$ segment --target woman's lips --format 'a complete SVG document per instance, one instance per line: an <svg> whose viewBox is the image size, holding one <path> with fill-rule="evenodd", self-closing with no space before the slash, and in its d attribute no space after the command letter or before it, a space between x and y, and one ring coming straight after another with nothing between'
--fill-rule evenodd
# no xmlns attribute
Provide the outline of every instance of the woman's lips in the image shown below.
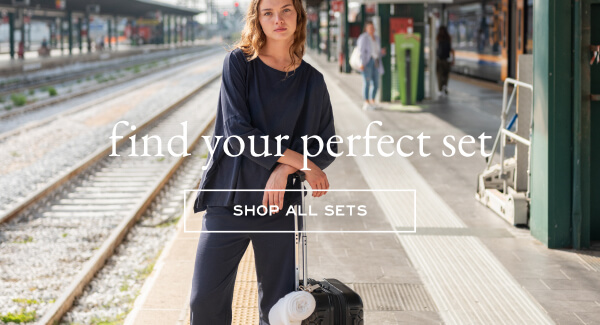
<svg viewBox="0 0 600 325"><path fill-rule="evenodd" d="M287 30L287 28L280 28L275 30L277 32L279 32Z"/></svg>

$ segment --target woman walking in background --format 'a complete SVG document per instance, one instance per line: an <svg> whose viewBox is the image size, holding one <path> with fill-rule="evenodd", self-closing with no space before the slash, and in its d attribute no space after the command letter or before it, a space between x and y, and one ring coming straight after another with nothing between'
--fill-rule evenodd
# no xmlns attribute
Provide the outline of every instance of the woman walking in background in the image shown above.
<svg viewBox="0 0 600 325"><path fill-rule="evenodd" d="M437 52L436 71L439 91L448 94L448 90L447 88L450 70L451 65L454 65L454 61L455 55L451 45L451 37L448 32L446 26L440 26L438 30L437 41ZM450 63L448 60L452 55L452 60Z"/></svg>
<svg viewBox="0 0 600 325"><path fill-rule="evenodd" d="M227 325L232 323L232 302L238 265L251 241L254 252L258 287L260 325L268 325L268 315L271 308L278 300L294 290L298 284L294 280L294 214L287 214L288 208L301 200L299 192L283 192L284 189L299 189L302 184L291 175L303 167L304 144L301 137L308 135L307 149L311 156L304 176L314 191L312 196L319 197L327 193L329 182L323 170L334 161L338 146L330 143L317 155L320 145L314 135L326 140L335 135L332 107L328 91L322 74L302 59L306 35L306 13L300 0L251 0L245 19L246 23L240 40L225 57L215 127L211 147L216 148L209 158L208 167L203 174L193 212L206 211L198 244L191 291L191 325ZM255 208L261 206L278 208L278 213L237 213L234 207ZM234 140L224 147L225 138L236 136L244 143ZM274 139L281 135L281 146ZM265 191L246 191L253 189L265 189ZM226 191L210 191L210 189L230 190Z"/></svg>
<svg viewBox="0 0 600 325"><path fill-rule="evenodd" d="M363 77L363 97L365 101L363 105L363 109L368 110L376 108L376 104L374 99L379 86L379 78L384 72L381 56L385 54L385 49L380 48L380 40L379 36L375 35L375 29L373 24L370 20L365 23L364 31L359 37L357 41L357 46L360 51L361 69Z"/></svg>

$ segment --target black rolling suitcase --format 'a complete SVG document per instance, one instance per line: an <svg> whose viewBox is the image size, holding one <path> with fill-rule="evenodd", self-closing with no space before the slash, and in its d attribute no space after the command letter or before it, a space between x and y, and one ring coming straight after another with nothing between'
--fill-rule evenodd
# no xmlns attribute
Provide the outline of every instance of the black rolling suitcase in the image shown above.
<svg viewBox="0 0 600 325"><path fill-rule="evenodd" d="M303 183L305 179L303 173L296 173L296 181L300 181L301 195L301 205L297 206L294 214L295 222L295 281L297 290L303 290L312 294L316 301L316 309L310 317L302 322L303 325L363 325L363 304L359 295L343 283L336 279L328 278L318 281L307 277L307 238L305 232L299 234L298 227L298 211L304 211L305 201L305 196ZM302 250L303 281L299 281L299 268L298 266L299 250ZM302 217L302 230L305 230L306 218Z"/></svg>

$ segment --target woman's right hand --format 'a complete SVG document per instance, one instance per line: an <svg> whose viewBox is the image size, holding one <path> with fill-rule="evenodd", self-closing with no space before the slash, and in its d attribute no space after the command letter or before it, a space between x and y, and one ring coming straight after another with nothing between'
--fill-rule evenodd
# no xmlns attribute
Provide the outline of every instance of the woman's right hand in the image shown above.
<svg viewBox="0 0 600 325"><path fill-rule="evenodd" d="M364 65L361 65L360 67L360 71L364 71Z"/></svg>
<svg viewBox="0 0 600 325"><path fill-rule="evenodd" d="M311 170L302 170L305 174L305 178L313 190L313 197L320 197L326 194L329 187L329 183L326 174L317 166L313 162L312 166L308 166Z"/></svg>

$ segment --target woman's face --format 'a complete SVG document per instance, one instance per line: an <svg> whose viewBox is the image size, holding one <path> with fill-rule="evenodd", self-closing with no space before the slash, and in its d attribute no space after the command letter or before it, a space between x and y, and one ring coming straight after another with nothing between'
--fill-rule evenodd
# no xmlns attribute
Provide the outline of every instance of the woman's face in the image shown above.
<svg viewBox="0 0 600 325"><path fill-rule="evenodd" d="M296 29L297 13L294 7L292 0L261 0L259 4L259 21L263 30L266 35L267 39L280 40L286 40L293 41L294 35Z"/></svg>

